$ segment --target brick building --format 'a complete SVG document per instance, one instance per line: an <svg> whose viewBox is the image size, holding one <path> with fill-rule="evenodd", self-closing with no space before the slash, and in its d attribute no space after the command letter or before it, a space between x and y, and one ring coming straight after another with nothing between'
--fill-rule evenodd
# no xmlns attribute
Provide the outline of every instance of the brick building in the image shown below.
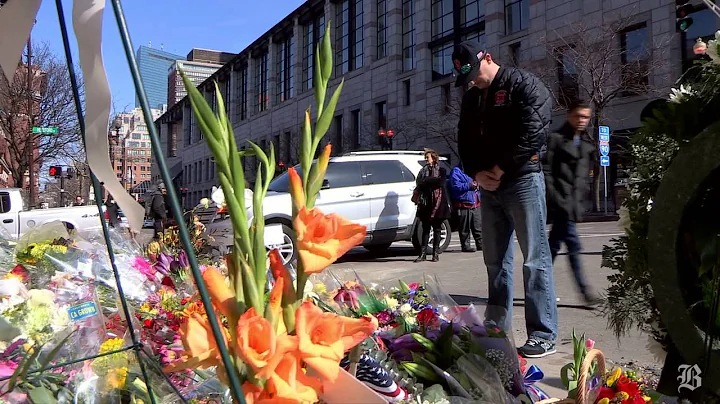
<svg viewBox="0 0 720 404"><path fill-rule="evenodd" d="M151 179L151 150L149 134L141 108L135 108L131 112L118 114L114 121L120 124L112 127L110 132L111 146L110 155L117 177L129 192L135 195L142 195L149 186ZM153 117L157 118L161 115L161 111L152 109Z"/></svg>
<svg viewBox="0 0 720 404"><path fill-rule="evenodd" d="M620 95L606 108L601 121L618 133L630 133L640 125L639 112L651 100L666 92L681 73L688 43L692 45L695 36L712 34L716 26L714 18L693 27L699 31L682 35L674 32L675 4L667 0L345 0L308 0L217 71L199 87L211 104L216 107L213 81L218 81L239 146L252 139L266 149L273 143L280 163L295 164L303 111L315 103L312 94L313 52L330 20L334 45L334 77L330 83L331 92L344 76L345 84L328 137L336 154L361 149L380 149L378 130L394 129L394 149L435 148L457 163L454 136L457 118L457 104L462 91L453 87L451 54L454 43L470 39L480 41L501 64L514 64L546 75L544 79L554 94L583 78L578 76L569 63L559 64L549 56L548 44L554 41L572 45L571 26L582 23L592 28L610 24L627 16L633 16L633 23L614 33L612 41L619 51L611 62L620 77L627 66L657 66L647 72L646 83L656 91ZM156 120L164 152L176 185L186 190L185 207L192 206L218 183L213 159L190 109L189 100L183 99ZM564 113L558 104L554 125L562 124ZM257 161L246 159L246 167L251 176ZM662 42L662 52L643 52ZM152 176L160 178L155 164ZM708 10L697 12L707 16Z"/></svg>

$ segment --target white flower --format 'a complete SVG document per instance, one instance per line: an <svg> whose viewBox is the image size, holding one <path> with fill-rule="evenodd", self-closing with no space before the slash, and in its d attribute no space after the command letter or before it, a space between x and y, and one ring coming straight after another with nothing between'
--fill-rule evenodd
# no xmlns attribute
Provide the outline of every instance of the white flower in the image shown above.
<svg viewBox="0 0 720 404"><path fill-rule="evenodd" d="M648 201L647 206L647 210L650 211L651 211L653 204L653 200L650 198Z"/></svg>
<svg viewBox="0 0 720 404"><path fill-rule="evenodd" d="M693 96L696 92L689 86L685 86L681 84L679 89L674 89L676 88L671 89L671 92L669 96L669 101L675 103L679 104L685 101L689 98Z"/></svg>
<svg viewBox="0 0 720 404"><path fill-rule="evenodd" d="M206 209L209 208L210 204L210 199L208 198L203 198L199 201L199 205Z"/></svg>
<svg viewBox="0 0 720 404"><path fill-rule="evenodd" d="M715 39L708 41L706 53L711 59L713 63L720 64L720 53L718 47L720 44L720 30L715 33Z"/></svg>
<svg viewBox="0 0 720 404"><path fill-rule="evenodd" d="M404 303L406 304L401 305L399 309L399 311L401 314L405 314L410 312L412 308L409 303Z"/></svg>
<svg viewBox="0 0 720 404"><path fill-rule="evenodd" d="M31 310L39 306L44 305L50 307L55 307L54 300L55 295L52 291L45 289L33 289L28 292L29 298L27 302L27 307Z"/></svg>
<svg viewBox="0 0 720 404"><path fill-rule="evenodd" d="M214 203L218 206L224 206L225 204L225 199L224 194L222 188L218 187L213 187L212 193L211 194L211 198Z"/></svg>

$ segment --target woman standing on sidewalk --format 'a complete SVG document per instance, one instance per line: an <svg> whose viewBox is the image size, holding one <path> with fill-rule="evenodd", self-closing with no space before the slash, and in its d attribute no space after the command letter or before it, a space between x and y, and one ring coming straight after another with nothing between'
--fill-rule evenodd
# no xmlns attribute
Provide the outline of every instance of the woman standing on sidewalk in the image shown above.
<svg viewBox="0 0 720 404"><path fill-rule="evenodd" d="M445 189L446 175L446 170L440 166L438 153L430 149L425 149L425 160L427 164L421 170L416 180L416 188L413 195L414 202L418 205L416 215L422 225L421 252L415 262L425 261L427 257L429 238L431 227L433 232L433 262L439 261L442 223L450 217L450 207Z"/></svg>

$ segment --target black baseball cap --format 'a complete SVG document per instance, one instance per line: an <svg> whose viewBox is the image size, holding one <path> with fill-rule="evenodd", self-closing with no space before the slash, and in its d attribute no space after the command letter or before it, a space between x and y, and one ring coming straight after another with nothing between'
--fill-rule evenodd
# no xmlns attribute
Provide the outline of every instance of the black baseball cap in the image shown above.
<svg viewBox="0 0 720 404"><path fill-rule="evenodd" d="M485 54L486 52L479 42L470 40L461 43L455 46L452 56L454 74L457 78L455 83L455 87L466 86L468 83L476 78L479 72L480 62L477 55L481 53Z"/></svg>

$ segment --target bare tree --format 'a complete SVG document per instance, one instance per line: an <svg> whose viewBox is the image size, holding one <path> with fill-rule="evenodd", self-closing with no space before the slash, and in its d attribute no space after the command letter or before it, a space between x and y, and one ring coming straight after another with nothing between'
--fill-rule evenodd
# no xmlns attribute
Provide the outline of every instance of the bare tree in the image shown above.
<svg viewBox="0 0 720 404"><path fill-rule="evenodd" d="M28 87L28 69L20 66L11 83L3 76L0 80L0 131L4 135L6 148L5 152L10 162L9 168L14 178L15 186L22 187L24 182L24 175L30 166L31 160L35 167L39 167L48 161L73 155L80 147L81 137L67 64L52 52L48 44L41 43L33 45L31 84ZM57 128L57 133L47 133L33 134L31 127ZM83 86L80 82L81 97Z"/></svg>
<svg viewBox="0 0 720 404"><path fill-rule="evenodd" d="M635 31L634 35L646 35L637 42L648 46L639 47L629 43L626 33L643 26L638 25L634 15L619 20L598 25L596 21L583 20L571 23L550 33L538 41L546 50L546 60L538 62L533 61L534 71L548 86L559 110L575 100L582 99L592 104L593 110L592 128L596 128L603 122L613 117L608 116L608 107L619 98L631 96L643 96L649 98L657 95L659 89L652 84L658 77L658 72L667 71L667 63L663 56L671 38L663 39L651 38L648 31L643 33ZM595 209L600 207L599 157L594 164L594 181ZM597 136L591 136L596 151L599 147Z"/></svg>

